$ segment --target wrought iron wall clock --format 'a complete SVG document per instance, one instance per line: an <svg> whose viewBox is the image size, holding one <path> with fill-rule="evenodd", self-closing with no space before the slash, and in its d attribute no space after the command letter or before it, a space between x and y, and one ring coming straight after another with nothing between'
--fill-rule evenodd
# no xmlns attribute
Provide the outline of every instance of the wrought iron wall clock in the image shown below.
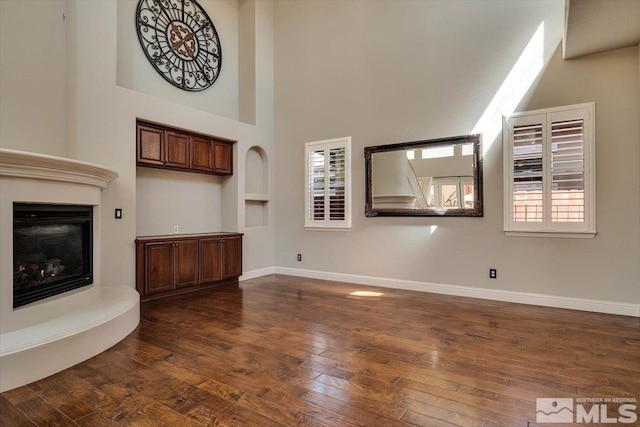
<svg viewBox="0 0 640 427"><path fill-rule="evenodd" d="M139 40L143 50L150 62L159 74L174 86L187 91L201 91L211 86L216 80L220 73L222 56L220 40L212 21L202 7L194 0L140 0L136 12L136 25Z"/></svg>

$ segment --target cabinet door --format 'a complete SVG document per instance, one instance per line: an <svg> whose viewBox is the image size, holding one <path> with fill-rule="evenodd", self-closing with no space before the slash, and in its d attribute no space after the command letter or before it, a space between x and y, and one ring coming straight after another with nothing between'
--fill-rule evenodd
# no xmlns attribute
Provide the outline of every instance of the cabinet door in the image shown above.
<svg viewBox="0 0 640 427"><path fill-rule="evenodd" d="M200 239L200 284L218 281L222 279L221 249L221 239Z"/></svg>
<svg viewBox="0 0 640 427"><path fill-rule="evenodd" d="M161 242L159 243L149 243L145 245L145 256L146 260L145 267L145 294L150 294L174 289L173 254L173 242Z"/></svg>
<svg viewBox="0 0 640 427"><path fill-rule="evenodd" d="M214 161L214 169L216 173L225 174L232 174L232 147L230 144L219 142L214 141L213 143L214 153L213 157Z"/></svg>
<svg viewBox="0 0 640 427"><path fill-rule="evenodd" d="M222 239L222 248L223 268L222 277L223 279L240 276L242 273L242 241L240 237L232 237Z"/></svg>
<svg viewBox="0 0 640 427"><path fill-rule="evenodd" d="M212 144L211 140L198 137L192 137L191 142L191 169L202 170L211 172L213 169L213 161Z"/></svg>
<svg viewBox="0 0 640 427"><path fill-rule="evenodd" d="M169 166L185 168L189 168L189 137L188 135L171 131L166 131L166 160L165 164Z"/></svg>
<svg viewBox="0 0 640 427"><path fill-rule="evenodd" d="M156 165L162 165L164 160L164 131L154 127L138 124L137 127L137 162Z"/></svg>
<svg viewBox="0 0 640 427"><path fill-rule="evenodd" d="M177 288L196 285L198 284L198 240L189 240L179 241L174 244L174 249L175 287Z"/></svg>

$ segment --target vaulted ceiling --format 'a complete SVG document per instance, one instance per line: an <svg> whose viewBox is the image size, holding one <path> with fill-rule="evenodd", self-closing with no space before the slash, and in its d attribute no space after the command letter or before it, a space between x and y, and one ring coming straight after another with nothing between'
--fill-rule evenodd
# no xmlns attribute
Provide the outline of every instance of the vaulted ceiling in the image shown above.
<svg viewBox="0 0 640 427"><path fill-rule="evenodd" d="M636 46L640 43L640 0L566 0L565 9L565 32L563 42L563 55L565 59L570 59L585 55L621 48Z"/></svg>

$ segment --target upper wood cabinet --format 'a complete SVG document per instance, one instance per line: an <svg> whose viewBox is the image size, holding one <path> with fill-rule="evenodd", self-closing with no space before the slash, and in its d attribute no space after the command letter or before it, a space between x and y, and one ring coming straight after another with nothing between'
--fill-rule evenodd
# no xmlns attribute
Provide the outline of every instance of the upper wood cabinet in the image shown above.
<svg viewBox="0 0 640 427"><path fill-rule="evenodd" d="M232 146L226 143L215 141L213 143L213 149L214 169L223 173L231 175L232 173Z"/></svg>
<svg viewBox="0 0 640 427"><path fill-rule="evenodd" d="M189 135L172 131L165 131L166 147L166 154L165 165L170 166L184 168L188 168L190 163L189 161L190 147Z"/></svg>
<svg viewBox="0 0 640 427"><path fill-rule="evenodd" d="M233 162L232 153L233 142L218 139L208 136L151 123L137 121L137 165L147 167L160 168L221 175L232 175L233 171L232 166Z"/></svg>
<svg viewBox="0 0 640 427"><path fill-rule="evenodd" d="M212 140L198 137L192 137L191 142L191 168L194 169L212 172L214 170L213 159Z"/></svg>
<svg viewBox="0 0 640 427"><path fill-rule="evenodd" d="M164 135L164 130L138 123L137 128L137 163L142 163L146 165L163 165L165 156Z"/></svg>

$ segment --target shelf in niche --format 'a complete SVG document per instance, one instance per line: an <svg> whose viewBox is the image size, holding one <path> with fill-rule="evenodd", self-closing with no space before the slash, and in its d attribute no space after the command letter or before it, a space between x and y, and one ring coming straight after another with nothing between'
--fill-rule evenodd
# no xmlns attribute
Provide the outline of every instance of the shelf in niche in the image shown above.
<svg viewBox="0 0 640 427"><path fill-rule="evenodd" d="M269 225L268 210L268 200L245 200L245 228L253 228L266 227Z"/></svg>
<svg viewBox="0 0 640 427"><path fill-rule="evenodd" d="M269 201L269 196L268 194L254 193L245 193L245 200L248 201Z"/></svg>

